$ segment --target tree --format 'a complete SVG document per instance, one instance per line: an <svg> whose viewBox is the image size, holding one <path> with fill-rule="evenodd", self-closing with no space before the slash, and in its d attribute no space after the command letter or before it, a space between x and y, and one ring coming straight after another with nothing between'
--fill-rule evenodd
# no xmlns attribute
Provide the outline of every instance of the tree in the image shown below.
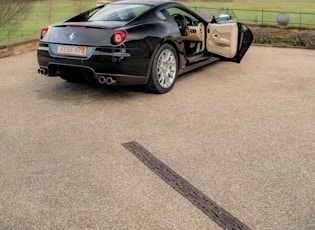
<svg viewBox="0 0 315 230"><path fill-rule="evenodd" d="M0 34L1 32L0 38L4 39L8 37L10 33L15 32L24 20L25 20L29 13L31 8L30 5L34 0L0 0Z"/></svg>

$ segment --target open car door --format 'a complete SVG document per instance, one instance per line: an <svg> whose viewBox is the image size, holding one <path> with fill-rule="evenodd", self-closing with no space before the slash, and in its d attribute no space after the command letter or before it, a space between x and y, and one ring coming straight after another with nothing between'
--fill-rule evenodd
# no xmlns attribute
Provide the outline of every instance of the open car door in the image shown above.
<svg viewBox="0 0 315 230"><path fill-rule="evenodd" d="M208 24L206 32L207 32L206 45L207 51L218 55L224 59L239 63L245 54L253 40L253 35L251 31L244 25L240 23L232 22L220 23L222 24L216 23L212 23L212 22Z"/></svg>

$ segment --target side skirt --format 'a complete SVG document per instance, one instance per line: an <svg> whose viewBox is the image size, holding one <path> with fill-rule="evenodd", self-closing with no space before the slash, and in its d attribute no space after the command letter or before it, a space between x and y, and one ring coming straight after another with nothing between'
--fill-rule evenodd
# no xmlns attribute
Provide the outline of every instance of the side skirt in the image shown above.
<svg viewBox="0 0 315 230"><path fill-rule="evenodd" d="M178 75L181 75L185 73L189 72L193 70L209 64L214 62L220 60L220 58L214 57L210 57L209 59L202 61L196 63L188 66L185 66L180 69L179 68Z"/></svg>

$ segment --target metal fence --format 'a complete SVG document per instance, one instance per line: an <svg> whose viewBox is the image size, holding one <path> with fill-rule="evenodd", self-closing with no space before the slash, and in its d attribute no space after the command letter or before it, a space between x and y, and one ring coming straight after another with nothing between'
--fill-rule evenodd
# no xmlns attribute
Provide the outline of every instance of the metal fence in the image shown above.
<svg viewBox="0 0 315 230"><path fill-rule="evenodd" d="M195 7L191 7L196 11L203 14L216 11L217 12L219 11L233 16L237 18L237 20L246 24L247 23L254 24L258 26L278 25L276 18L277 18L278 11L257 10L235 9L223 8L219 9ZM287 26L292 26L297 27L301 29L304 28L308 28L315 29L315 13L292 12L288 12L289 16L289 22ZM12 32L8 31L7 36L5 40L11 40L26 37L35 36L40 34L40 29L35 27L35 28L31 30L12 30ZM5 33L0 33L0 41L4 39L1 35Z"/></svg>
<svg viewBox="0 0 315 230"><path fill-rule="evenodd" d="M206 11L220 11L223 13L231 15L236 17L238 21L246 23L256 24L261 26L274 25L280 25L277 21L277 16L278 15L285 13L289 20L287 26L292 26L302 28L315 28L315 13L291 12L268 11L266 10L257 10L235 9L224 8L218 9L202 8L198 7L194 7L195 11L202 13Z"/></svg>

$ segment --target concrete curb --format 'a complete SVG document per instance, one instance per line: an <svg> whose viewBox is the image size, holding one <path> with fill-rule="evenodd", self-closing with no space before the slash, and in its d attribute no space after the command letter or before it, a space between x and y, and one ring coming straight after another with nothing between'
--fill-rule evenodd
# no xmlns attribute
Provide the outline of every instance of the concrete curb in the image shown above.
<svg viewBox="0 0 315 230"><path fill-rule="evenodd" d="M14 55L17 55L31 51L33 51L37 49L39 41L39 37L37 36L33 36L35 37L29 37L16 40L12 41L4 42L0 43L0 58L6 57Z"/></svg>

